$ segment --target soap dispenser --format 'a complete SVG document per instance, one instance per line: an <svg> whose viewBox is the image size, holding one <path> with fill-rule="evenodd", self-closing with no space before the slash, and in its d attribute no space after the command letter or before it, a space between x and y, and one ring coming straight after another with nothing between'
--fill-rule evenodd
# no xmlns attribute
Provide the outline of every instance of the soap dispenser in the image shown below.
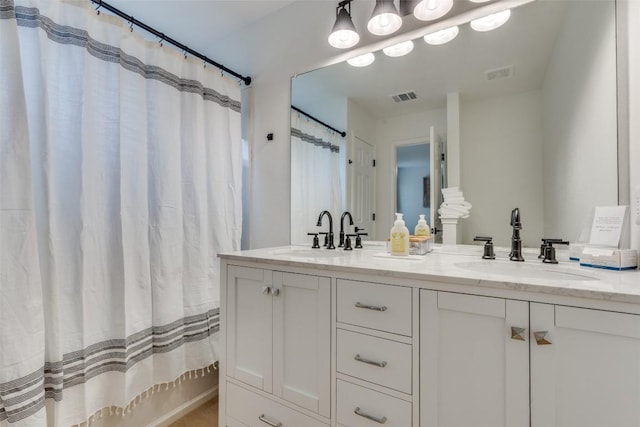
<svg viewBox="0 0 640 427"><path fill-rule="evenodd" d="M419 220L416 226L415 225L415 230L414 235L417 236L430 236L430 229L425 219L425 214L420 214L419 216Z"/></svg>
<svg viewBox="0 0 640 427"><path fill-rule="evenodd" d="M396 213L396 219L390 233L390 251L391 255L402 256L409 256L409 231L403 219L403 214L399 213Z"/></svg>

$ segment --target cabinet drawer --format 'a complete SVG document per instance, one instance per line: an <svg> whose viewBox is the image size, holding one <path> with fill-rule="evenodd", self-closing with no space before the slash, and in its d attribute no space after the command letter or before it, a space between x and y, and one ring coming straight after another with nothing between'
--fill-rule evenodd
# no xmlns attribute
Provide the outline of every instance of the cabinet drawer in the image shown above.
<svg viewBox="0 0 640 427"><path fill-rule="evenodd" d="M357 333L338 329L337 334L337 371L355 377L409 394L412 394L412 346L407 344L397 342Z"/></svg>
<svg viewBox="0 0 640 427"><path fill-rule="evenodd" d="M337 384L337 420L340 425L351 427L376 427L384 424L385 427L412 427L412 408L411 403L364 388L338 379ZM374 417L376 421L367 417Z"/></svg>
<svg viewBox="0 0 640 427"><path fill-rule="evenodd" d="M268 427L270 423L284 427L327 427L325 424L286 407L268 399L246 390L232 383L227 383L227 393L226 412L228 416L249 427Z"/></svg>
<svg viewBox="0 0 640 427"><path fill-rule="evenodd" d="M341 322L398 334L408 336L412 336L412 295L411 288L405 287L344 280L338 280L337 299L337 320Z"/></svg>

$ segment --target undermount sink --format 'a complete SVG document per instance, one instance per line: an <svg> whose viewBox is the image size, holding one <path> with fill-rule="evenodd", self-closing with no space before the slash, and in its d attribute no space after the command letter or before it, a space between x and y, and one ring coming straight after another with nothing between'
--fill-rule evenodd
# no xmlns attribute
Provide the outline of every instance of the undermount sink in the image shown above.
<svg viewBox="0 0 640 427"><path fill-rule="evenodd" d="M297 248L289 248L279 249L271 251L272 255L295 258L315 259L322 258L322 259L329 258L333 258L340 257L345 255L345 251L341 249L329 250L322 248L318 249L314 249L305 247L301 247Z"/></svg>
<svg viewBox="0 0 640 427"><path fill-rule="evenodd" d="M530 264L518 262L483 260L484 261L463 262L454 264L456 267L467 270L479 273L484 273L490 275L498 275L513 276L523 278L527 278L549 280L567 280L586 281L599 280L599 278L594 276L568 270L556 265L547 265L542 263Z"/></svg>

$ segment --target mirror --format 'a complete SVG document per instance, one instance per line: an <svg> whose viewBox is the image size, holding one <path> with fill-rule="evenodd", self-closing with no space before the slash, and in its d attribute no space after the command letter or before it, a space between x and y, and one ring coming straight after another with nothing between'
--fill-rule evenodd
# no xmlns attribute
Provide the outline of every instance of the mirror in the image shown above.
<svg viewBox="0 0 640 427"><path fill-rule="evenodd" d="M458 230L459 243L472 244L475 235L491 235L498 246L508 246L511 233L508 216L514 207L519 207L523 223L522 238L525 246L537 247L542 237L575 240L592 206L618 204L616 49L615 1L536 0L512 10L511 19L502 27L487 33L476 32L463 23L457 38L445 45L431 46L419 38L412 53L395 59L375 51L376 61L368 67L356 68L343 62L294 77L292 81L292 105L348 133L343 141L345 206L351 210L363 189L354 185L352 167L355 154L353 147L364 142L373 149L376 163L370 198L377 219L369 225L369 238L384 240L393 222L394 147L403 141L429 138L429 129L433 126L437 137L445 143L448 186L459 186L472 206L470 218L459 221ZM396 103L391 95L409 100Z"/></svg>

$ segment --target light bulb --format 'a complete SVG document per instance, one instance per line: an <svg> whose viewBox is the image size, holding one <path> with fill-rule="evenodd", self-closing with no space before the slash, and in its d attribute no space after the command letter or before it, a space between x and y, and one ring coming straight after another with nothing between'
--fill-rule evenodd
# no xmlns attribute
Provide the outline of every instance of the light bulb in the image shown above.
<svg viewBox="0 0 640 427"><path fill-rule="evenodd" d="M424 41L431 45L441 45L446 43L452 40L457 36L459 32L459 26L455 26L449 28L438 31L424 36Z"/></svg>
<svg viewBox="0 0 640 427"><path fill-rule="evenodd" d="M493 30L503 25L509 20L511 13L511 9L506 9L506 10L477 19L470 22L471 28L477 31L484 32Z"/></svg>
<svg viewBox="0 0 640 427"><path fill-rule="evenodd" d="M414 9L414 15L418 20L429 21L437 19L443 16L449 12L453 6L453 0L421 0Z"/></svg>
<svg viewBox="0 0 640 427"><path fill-rule="evenodd" d="M367 27L372 34L379 35L388 35L397 31L402 25L402 20L392 0L377 0L371 18L368 22Z"/></svg>
<svg viewBox="0 0 640 427"><path fill-rule="evenodd" d="M371 64L375 61L375 57L373 53L367 53L347 60L348 64L353 66L356 67L363 67L367 66Z"/></svg>
<svg viewBox="0 0 640 427"><path fill-rule="evenodd" d="M413 42L410 40L408 41L402 42L389 47L383 48L383 52L388 56L393 57L398 57L403 56L409 53L413 50L414 46Z"/></svg>

